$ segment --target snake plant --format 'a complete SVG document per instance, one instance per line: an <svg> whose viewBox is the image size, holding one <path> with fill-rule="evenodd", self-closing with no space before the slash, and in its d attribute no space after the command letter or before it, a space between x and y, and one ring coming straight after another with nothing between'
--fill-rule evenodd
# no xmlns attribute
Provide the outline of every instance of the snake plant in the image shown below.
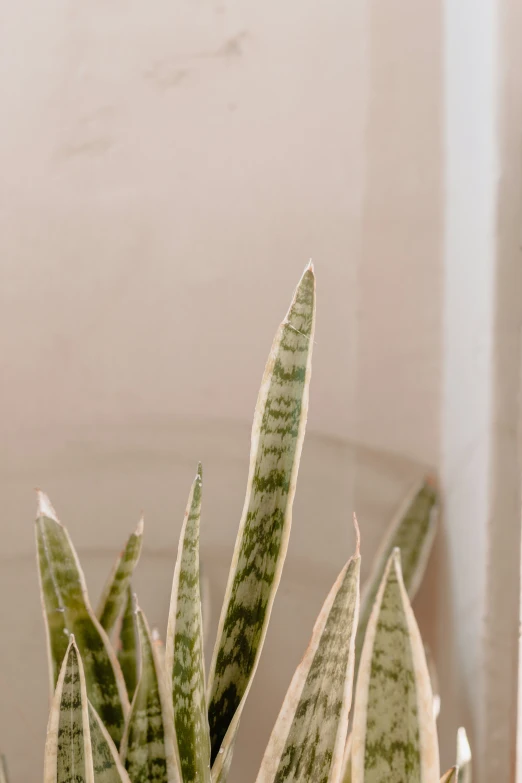
<svg viewBox="0 0 522 783"><path fill-rule="evenodd" d="M144 520L130 536L109 577L96 610L92 607L81 565L69 535L44 493L39 493L36 526L36 547L48 651L51 704L45 752L44 783L227 783L240 720L258 666L288 546L299 463L306 426L315 324L315 277L311 264L305 271L270 350L255 410L246 494L207 681L204 656L199 549L200 524L204 524L203 473L200 465L190 490L175 563L165 648L157 642L133 591L133 577L143 544ZM303 657L290 684L261 763L256 783L437 783L456 779L456 768L440 776L434 698L426 655L410 602L420 582L434 536L438 505L437 490L431 478L414 486L392 523L360 596L360 535L355 521L357 543L324 602ZM4 758L0 763L0 780L8 781Z"/></svg>

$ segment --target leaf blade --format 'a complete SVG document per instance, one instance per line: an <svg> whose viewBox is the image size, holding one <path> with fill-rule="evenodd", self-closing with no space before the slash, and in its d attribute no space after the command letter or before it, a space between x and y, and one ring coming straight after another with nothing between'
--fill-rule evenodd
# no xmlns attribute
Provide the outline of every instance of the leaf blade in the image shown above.
<svg viewBox="0 0 522 783"><path fill-rule="evenodd" d="M352 783L377 783L385 779L389 783L401 783L404 779L425 783L439 783L440 776L436 725L433 710L433 696L423 646L402 578L400 563L400 553L397 548L389 558L369 622L362 655L356 691L352 740Z"/></svg>
<svg viewBox="0 0 522 783"><path fill-rule="evenodd" d="M126 599L130 589L131 579L141 553L143 535L144 521L142 516L136 529L129 537L123 550L118 557L105 585L100 598L96 614L102 628L110 635L117 621L125 607Z"/></svg>
<svg viewBox="0 0 522 783"><path fill-rule="evenodd" d="M441 778L439 783L457 783L458 777L458 767L454 766L447 771Z"/></svg>
<svg viewBox="0 0 522 783"><path fill-rule="evenodd" d="M117 657L124 679L129 699L131 702L134 695L138 679L138 633L133 605L133 598L131 590L131 586L128 586L127 593L119 633L119 640L117 652Z"/></svg>
<svg viewBox="0 0 522 783"><path fill-rule="evenodd" d="M136 606L136 614L140 649L141 671L126 725L120 752L123 763L132 781L147 781L151 783L170 783L177 780L174 758L173 722L171 712L168 708L168 696L165 685L165 674L154 648L149 627L142 611Z"/></svg>
<svg viewBox="0 0 522 783"><path fill-rule="evenodd" d="M89 698L102 719L115 743L119 743L123 732L125 714L129 706L123 678L115 655L107 636L97 620L89 602L85 580L76 552L66 529L58 520L47 497L39 494L39 510L36 522L37 549L44 618L48 639L52 690L54 677L61 667L60 653L67 650L69 632L73 633L83 661Z"/></svg>
<svg viewBox="0 0 522 783"><path fill-rule="evenodd" d="M291 512L306 420L315 316L315 279L311 265L301 278L288 314L277 332L266 367L256 407L252 432L249 476L246 497L230 571L209 677L209 721L211 737L211 758L213 764L220 750L228 755L229 748L222 747L228 731L227 746L231 746L235 732L229 730L233 721L239 718L258 663L287 548L291 522Z"/></svg>
<svg viewBox="0 0 522 783"><path fill-rule="evenodd" d="M303 659L295 673L270 739L256 783L308 783L311 779L316 783L326 783L339 780L342 773L349 711L351 706L355 636L359 603L360 556L357 551L342 570L327 598L316 622L310 643Z"/></svg>
<svg viewBox="0 0 522 783"><path fill-rule="evenodd" d="M459 769L459 783L472 783L472 753L466 731L464 727L459 727L457 734L457 765Z"/></svg>
<svg viewBox="0 0 522 783"><path fill-rule="evenodd" d="M175 733L182 783L210 783L210 742L205 689L205 675L203 645L203 625L201 605L199 555L199 535L201 508L202 470L199 464L197 474L191 488L181 533L174 575L169 615L166 645L166 668L173 704Z"/></svg>
<svg viewBox="0 0 522 783"><path fill-rule="evenodd" d="M131 783L119 760L116 748L88 701L84 668L80 654L72 633L59 675L50 713L46 742L44 768L44 783L69 783L73 780L77 783ZM98 727L96 753L101 740L104 746L103 770L96 772L93 760L93 746L91 740L91 730L94 721Z"/></svg>
<svg viewBox="0 0 522 783"><path fill-rule="evenodd" d="M374 561L371 574L362 591L359 624L356 641L356 654L355 677L356 678L367 626L382 578L390 557L395 548L400 548L403 565L403 580L409 596L412 601L423 577L436 531L438 512L438 497L432 478L420 482L413 487L395 517L392 521Z"/></svg>

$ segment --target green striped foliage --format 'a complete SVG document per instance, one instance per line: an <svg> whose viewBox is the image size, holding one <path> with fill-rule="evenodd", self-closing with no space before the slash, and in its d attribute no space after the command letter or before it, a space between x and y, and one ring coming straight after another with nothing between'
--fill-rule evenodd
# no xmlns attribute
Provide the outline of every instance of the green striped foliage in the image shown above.
<svg viewBox="0 0 522 783"><path fill-rule="evenodd" d="M437 737L430 680L423 646L402 576L399 550L395 549L388 560L369 621L361 659L356 692L352 741L352 783L439 783L440 776Z"/></svg>
<svg viewBox="0 0 522 783"><path fill-rule="evenodd" d="M124 549L117 558L112 570L101 595L97 611L97 616L103 629L110 635L118 619L121 615L127 603L132 575L140 557L143 535L144 522L142 517L134 533L130 534Z"/></svg>
<svg viewBox="0 0 522 783"><path fill-rule="evenodd" d="M399 547L401 554L403 581L409 596L412 601L422 580L435 535L438 516L438 497L432 478L425 480L414 486L393 520L376 556L370 576L362 591L360 616L356 642L356 677L368 622L387 563L394 549Z"/></svg>
<svg viewBox="0 0 522 783"><path fill-rule="evenodd" d="M175 761L173 721L166 684L165 672L152 640L147 622L141 610L136 606L136 613L140 654L140 676L133 699L121 746L121 757L133 783L173 783L178 779Z"/></svg>
<svg viewBox="0 0 522 783"><path fill-rule="evenodd" d="M107 731L87 698L86 680L81 657L73 635L70 635L65 657L59 675L50 713L47 733L44 768L44 783L131 783L121 763L116 749Z"/></svg>
<svg viewBox="0 0 522 783"><path fill-rule="evenodd" d="M202 484L202 469L200 464L191 488L181 533L173 583L166 643L166 666L169 688L172 695L176 740L182 783L210 783L210 741L206 702L203 645L203 626L201 606L199 556L199 537Z"/></svg>
<svg viewBox="0 0 522 783"><path fill-rule="evenodd" d="M55 512L46 496L39 491L39 505L36 523L36 536L42 603L47 631L52 693L67 648L70 634L74 634L83 660L88 696L115 743L119 744L123 732L125 715L128 709L128 701L123 678L117 659L107 636L97 619L90 605L84 576L77 556L67 531L58 520Z"/></svg>
<svg viewBox="0 0 522 783"><path fill-rule="evenodd" d="M118 637L117 650L117 657L124 679L129 699L131 702L136 688L138 677L138 631L136 623L136 616L133 607L133 598L130 584L126 592L124 605Z"/></svg>
<svg viewBox="0 0 522 783"><path fill-rule="evenodd" d="M307 415L315 316L315 279L311 265L302 277L287 315L276 335L262 381L253 422L249 475L245 502L234 553L210 671L209 684L209 717L212 762L217 764L213 770L215 779L223 779L223 769L228 763L239 719L258 663L286 553L290 531L292 507Z"/></svg>
<svg viewBox="0 0 522 783"><path fill-rule="evenodd" d="M326 599L315 625L310 643L302 661L295 673L270 739L256 783L338 783L342 771L349 712L351 704L354 660L354 647L359 601L360 556L358 545L356 553L344 567Z"/></svg>

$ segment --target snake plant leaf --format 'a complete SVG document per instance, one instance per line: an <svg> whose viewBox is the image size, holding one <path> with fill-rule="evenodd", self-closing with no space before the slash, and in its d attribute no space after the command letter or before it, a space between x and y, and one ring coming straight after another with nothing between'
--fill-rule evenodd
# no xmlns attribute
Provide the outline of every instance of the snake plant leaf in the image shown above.
<svg viewBox="0 0 522 783"><path fill-rule="evenodd" d="M350 732L346 741L344 753L342 773L340 779L341 783L351 783L352 779L351 773L352 763L351 755L352 745L352 736L351 732Z"/></svg>
<svg viewBox="0 0 522 783"><path fill-rule="evenodd" d="M118 557L101 595L96 614L103 629L110 635L127 602L132 575L139 559L141 551L143 536L144 521L142 517L134 533L130 534L124 549Z"/></svg>
<svg viewBox="0 0 522 783"><path fill-rule="evenodd" d="M83 573L78 558L66 529L58 520L55 512L46 496L39 491L39 508L36 523L36 533L42 604L47 633L51 676L51 690L53 691L68 644L68 635L73 632L83 661L89 699L100 716L114 742L119 745L123 732L125 715L129 706L124 680L115 654L106 634L100 625L90 605Z"/></svg>
<svg viewBox="0 0 522 783"><path fill-rule="evenodd" d="M82 660L73 635L71 634L53 699L49 719L45 752L44 773L44 783L130 783L128 776L120 761L117 751L107 731L87 698L86 680Z"/></svg>
<svg viewBox="0 0 522 783"><path fill-rule="evenodd" d="M264 373L256 407L252 431L249 474L245 501L234 552L209 675L209 716L212 764L222 750L220 765L230 752L240 716L258 664L287 549L291 523L292 507L306 423L315 317L315 278L311 264L303 274L286 317L276 334Z"/></svg>
<svg viewBox="0 0 522 783"><path fill-rule="evenodd" d="M205 675L203 645L203 627L200 588L199 553L199 538L202 486L202 469L200 464L191 488L182 528L174 574L165 651L165 662L169 686L172 696L177 751L183 783L210 783L210 740L205 689Z"/></svg>
<svg viewBox="0 0 522 783"><path fill-rule="evenodd" d="M395 549L388 560L367 629L356 689L352 743L352 783L401 783L406 780L418 783L439 783L440 775L436 726L433 710L433 698L428 670L421 638L409 601L402 577L399 549Z"/></svg>
<svg viewBox="0 0 522 783"><path fill-rule="evenodd" d="M386 565L393 550L399 547L401 554L403 581L409 596L412 601L422 580L436 531L438 515L438 498L433 479L427 478L413 487L393 520L376 556L369 579L365 584L362 591L360 615L356 641L355 681L367 626Z"/></svg>
<svg viewBox="0 0 522 783"><path fill-rule="evenodd" d="M0 783L9 783L9 779L6 758L4 754L0 754Z"/></svg>
<svg viewBox="0 0 522 783"><path fill-rule="evenodd" d="M439 783L457 783L458 779L458 767L454 766L445 773L441 778Z"/></svg>
<svg viewBox="0 0 522 783"><path fill-rule="evenodd" d="M129 700L132 701L136 687L138 678L138 631L136 623L136 617L133 606L133 598L130 584L126 590L125 602L121 622L117 647L117 657L124 678Z"/></svg>
<svg viewBox="0 0 522 783"><path fill-rule="evenodd" d="M360 555L358 544L357 551L344 567L332 588L317 619L309 645L302 661L296 670L268 744L256 783L326 783L339 782L342 772L349 713L351 704L354 660L354 648L359 600Z"/></svg>
<svg viewBox="0 0 522 783"><path fill-rule="evenodd" d="M430 677L431 685L433 696L433 709L435 720L437 720L440 714L441 704L441 699L439 691L439 683L436 665L431 650L425 643L424 647L427 665Z"/></svg>
<svg viewBox="0 0 522 783"><path fill-rule="evenodd" d="M169 703L165 673L153 644L147 622L142 612L136 604L135 610L138 630L140 653L140 674L121 745L120 755L133 783L172 783L178 780L174 751L174 735L172 711L169 707Z"/></svg>
<svg viewBox="0 0 522 783"><path fill-rule="evenodd" d="M457 734L457 765L459 769L459 783L472 783L472 755L470 746L465 728L459 727Z"/></svg>

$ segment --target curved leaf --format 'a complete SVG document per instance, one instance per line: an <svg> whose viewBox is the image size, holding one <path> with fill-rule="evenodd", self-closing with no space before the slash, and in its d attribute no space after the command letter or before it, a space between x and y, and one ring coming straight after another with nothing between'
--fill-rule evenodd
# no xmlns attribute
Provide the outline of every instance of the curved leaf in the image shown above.
<svg viewBox="0 0 522 783"><path fill-rule="evenodd" d="M130 535L124 549L118 557L101 595L96 614L101 625L109 636L125 607L130 589L131 578L140 556L143 536L144 521L142 517L134 533Z"/></svg>
<svg viewBox="0 0 522 783"><path fill-rule="evenodd" d="M174 575L166 644L166 667L173 703L175 731L182 783L210 783L210 741L205 690L205 677L203 647L203 629L201 605L199 559L199 534L201 507L202 470L199 464L197 475L192 485L181 533Z"/></svg>
<svg viewBox="0 0 522 783"><path fill-rule="evenodd" d="M315 279L311 265L302 277L287 315L277 332L265 370L255 412L252 434L249 475L245 502L229 576L209 677L209 717L212 762L230 753L238 721L258 663L287 549L291 523L291 513L306 422L315 316Z"/></svg>
<svg viewBox="0 0 522 783"><path fill-rule="evenodd" d="M116 748L92 706L88 703L85 676L81 656L71 633L65 657L58 679L49 719L45 752L44 775L44 783L126 783L130 783L127 775L120 762Z"/></svg>
<svg viewBox="0 0 522 783"><path fill-rule="evenodd" d="M118 636L117 657L124 679L129 699L132 700L136 688L138 677L138 634L136 622L136 617L133 606L133 598L130 585L126 590L125 603Z"/></svg>
<svg viewBox="0 0 522 783"><path fill-rule="evenodd" d="M344 567L329 594L317 619L309 646L301 663L295 673L270 739L256 783L327 783L339 781L342 770L349 711L351 707L355 636L359 603L360 556L358 550Z"/></svg>
<svg viewBox="0 0 522 783"><path fill-rule="evenodd" d="M147 622L141 610L136 606L136 613L140 650L141 669L139 679L132 703L121 746L121 757L133 783L169 783L178 779L174 757L174 743L172 711L169 707L165 681L165 673L157 656Z"/></svg>
<svg viewBox="0 0 522 783"><path fill-rule="evenodd" d="M403 581L409 596L412 601L422 580L435 535L438 516L438 499L433 480L429 478L413 487L399 511L392 522L377 554L373 565L371 574L362 591L360 616L356 642L356 654L355 675L356 679L367 626L381 581L389 559L394 549L399 547L401 554Z"/></svg>
<svg viewBox="0 0 522 783"><path fill-rule="evenodd" d="M9 778L6 758L4 754L0 754L0 783L9 783Z"/></svg>
<svg viewBox="0 0 522 783"><path fill-rule="evenodd" d="M405 779L418 783L439 783L440 775L436 726L433 711L433 696L422 642L402 578L400 562L400 552L397 548L389 558L368 625L360 666L356 692L352 741L352 783L402 783Z"/></svg>
<svg viewBox="0 0 522 783"><path fill-rule="evenodd" d="M97 711L115 743L119 744L123 732L124 716L129 706L122 673L108 638L95 616L89 602L84 576L75 551L66 529L61 525L48 499L43 493L39 493L39 509L36 524L36 534L42 603L47 631L52 691L68 645L68 635L73 633L82 656L89 698Z"/></svg>

